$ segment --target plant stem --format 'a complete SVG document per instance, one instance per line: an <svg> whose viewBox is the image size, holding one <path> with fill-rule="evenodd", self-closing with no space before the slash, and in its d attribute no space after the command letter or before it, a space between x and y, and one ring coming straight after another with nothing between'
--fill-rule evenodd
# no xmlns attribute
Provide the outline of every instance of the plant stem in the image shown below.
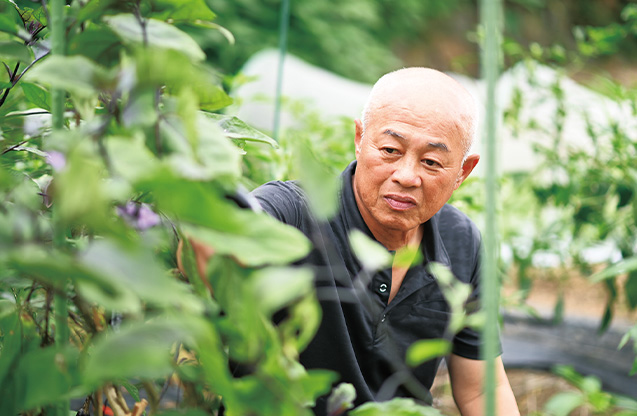
<svg viewBox="0 0 637 416"><path fill-rule="evenodd" d="M482 51L482 75L485 79L487 87L486 118L486 131L484 136L486 169L485 174L486 216L484 238L484 259L482 273L482 304L485 309L486 321L483 332L484 346L483 357L486 361L486 373L484 382L485 406L485 415L496 415L495 378L495 358L498 353L498 327L499 291L497 263L497 248L498 244L496 214L497 186L496 134L498 111L495 93L499 69L500 36L501 26L500 19L502 11L501 0L481 0L481 22L484 29L484 41Z"/></svg>
<svg viewBox="0 0 637 416"><path fill-rule="evenodd" d="M64 55L65 47L64 3L64 0L51 0L49 9L51 38L51 51L52 55ZM53 129L61 129L63 125L64 103L64 90L52 89L52 119Z"/></svg>
<svg viewBox="0 0 637 416"><path fill-rule="evenodd" d="M64 55L65 47L65 33L64 10L65 4L64 0L51 0L49 4L49 8L51 39L51 51L52 55ZM65 287L65 283L61 292L56 292L54 299L54 315L56 327L55 338L56 346L61 349L68 343L69 339L68 314L68 308ZM51 107L53 130L62 130L64 122L64 110L65 94L63 90L53 89ZM65 235L61 224L54 224L54 245L61 248L64 244ZM57 413L59 416L68 415L70 407L70 403L69 399L59 401L57 408ZM54 217L57 216L54 207Z"/></svg>

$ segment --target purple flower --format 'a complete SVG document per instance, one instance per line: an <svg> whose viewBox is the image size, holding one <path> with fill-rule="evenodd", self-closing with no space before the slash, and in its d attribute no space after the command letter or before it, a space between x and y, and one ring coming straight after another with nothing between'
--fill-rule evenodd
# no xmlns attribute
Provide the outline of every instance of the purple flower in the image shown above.
<svg viewBox="0 0 637 416"><path fill-rule="evenodd" d="M126 205L117 207L117 214L121 217L131 226L139 230L145 230L154 226L160 223L160 217L154 212L152 210L148 204L130 201L126 203Z"/></svg>
<svg viewBox="0 0 637 416"><path fill-rule="evenodd" d="M65 155L61 153L56 151L51 151L46 153L46 163L52 166L54 171L60 171L64 168L66 164L66 160Z"/></svg>

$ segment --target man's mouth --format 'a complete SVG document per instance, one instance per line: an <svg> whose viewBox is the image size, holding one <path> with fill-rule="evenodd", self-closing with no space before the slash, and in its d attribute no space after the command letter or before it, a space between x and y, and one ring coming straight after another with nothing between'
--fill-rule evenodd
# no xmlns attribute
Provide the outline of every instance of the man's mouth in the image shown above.
<svg viewBox="0 0 637 416"><path fill-rule="evenodd" d="M385 200L391 208L395 210L402 211L407 210L416 206L417 205L415 199L409 196L406 196L390 194L390 195L383 196Z"/></svg>

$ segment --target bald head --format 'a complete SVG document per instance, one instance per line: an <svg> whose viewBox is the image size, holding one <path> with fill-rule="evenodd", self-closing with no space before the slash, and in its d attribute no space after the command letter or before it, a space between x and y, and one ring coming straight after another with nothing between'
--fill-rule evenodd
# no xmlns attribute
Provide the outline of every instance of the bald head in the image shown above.
<svg viewBox="0 0 637 416"><path fill-rule="evenodd" d="M446 134L460 138L464 155L468 154L472 144L476 129L477 111L473 98L467 90L458 82L444 73L433 69L418 67L401 69L387 74L380 78L373 87L362 114L363 134L365 129L373 118L379 115L392 116L382 113L392 111L398 108L410 111L416 117L423 121L423 126L429 126L433 129L441 130Z"/></svg>

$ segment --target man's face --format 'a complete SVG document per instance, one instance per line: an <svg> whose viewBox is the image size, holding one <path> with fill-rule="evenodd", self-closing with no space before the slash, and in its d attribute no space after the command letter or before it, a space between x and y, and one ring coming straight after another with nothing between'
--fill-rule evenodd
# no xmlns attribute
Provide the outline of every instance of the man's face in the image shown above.
<svg viewBox="0 0 637 416"><path fill-rule="evenodd" d="M464 148L461 134L466 130L437 113L428 115L424 117L406 107L399 105L388 106L372 113L362 138L362 124L357 120L356 131L356 150L357 166L354 179L354 187L360 212L371 231L376 235L376 231L408 232L414 230L440 210L477 163L480 156L471 154L463 164Z"/></svg>

